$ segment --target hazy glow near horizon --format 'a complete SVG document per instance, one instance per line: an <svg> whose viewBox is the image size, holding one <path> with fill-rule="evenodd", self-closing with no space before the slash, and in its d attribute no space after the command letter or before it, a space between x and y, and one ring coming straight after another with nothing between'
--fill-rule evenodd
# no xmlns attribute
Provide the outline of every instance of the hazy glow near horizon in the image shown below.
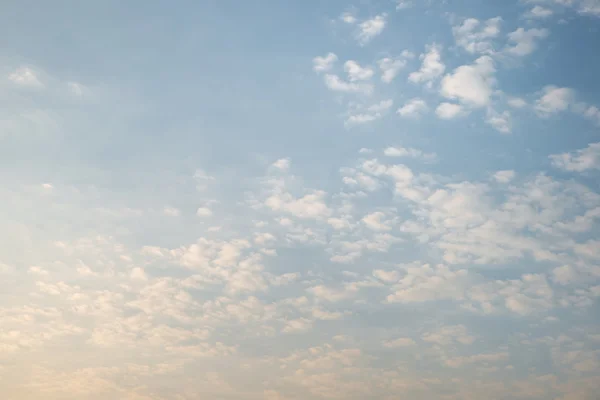
<svg viewBox="0 0 600 400"><path fill-rule="evenodd" d="M425 400L596 400L600 389L600 83L600 2L596 0L481 0L253 1L105 1L97 2L4 2L0 10L0 319L0 398L8 400L326 400L404 399Z"/></svg>

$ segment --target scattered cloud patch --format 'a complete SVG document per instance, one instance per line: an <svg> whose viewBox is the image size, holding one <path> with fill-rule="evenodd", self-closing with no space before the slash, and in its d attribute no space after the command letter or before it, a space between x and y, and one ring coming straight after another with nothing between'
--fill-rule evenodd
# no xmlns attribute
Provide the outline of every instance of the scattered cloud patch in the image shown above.
<svg viewBox="0 0 600 400"><path fill-rule="evenodd" d="M551 155L550 158L554 167L567 171L574 172L581 172L589 170L596 170L600 169L600 143L591 143L586 148L574 151L560 154Z"/></svg>
<svg viewBox="0 0 600 400"><path fill-rule="evenodd" d="M516 175L514 170L501 170L493 174L493 178L496 182L504 184L511 182L515 177L515 175Z"/></svg>
<svg viewBox="0 0 600 400"><path fill-rule="evenodd" d="M360 45L364 45L368 44L372 39L381 34L386 26L387 20L386 22L387 16L386 14L381 14L376 16L371 19L363 21L358 25L359 31L357 35L357 39Z"/></svg>
<svg viewBox="0 0 600 400"><path fill-rule="evenodd" d="M406 60L413 57L412 53L405 51L402 54L402 58L394 59L387 57L379 60L378 65L381 71L381 80L385 83L391 83L398 74L401 69L405 67L407 62Z"/></svg>
<svg viewBox="0 0 600 400"><path fill-rule="evenodd" d="M327 74L324 79L327 88L333 91L348 93L356 93L371 94L373 90L373 86L365 83L349 82L342 80L339 76L331 74Z"/></svg>
<svg viewBox="0 0 600 400"><path fill-rule="evenodd" d="M494 77L496 70L492 58L488 56L482 56L476 60L474 64L461 66L455 69L451 74L447 74L442 80L440 93L445 97L450 99L457 100L468 106L475 107L483 107L489 105L496 81Z"/></svg>
<svg viewBox="0 0 600 400"><path fill-rule="evenodd" d="M512 45L507 47L505 50L508 54L521 57L531 54L536 50L538 46L537 42L542 39L545 39L549 34L549 30L542 28L534 28L527 30L523 28L518 28L518 29L508 34L508 40Z"/></svg>
<svg viewBox="0 0 600 400"><path fill-rule="evenodd" d="M458 117L464 115L464 111L462 106L458 104L444 102L439 104L435 111L436 115L441 119L453 119Z"/></svg>
<svg viewBox="0 0 600 400"><path fill-rule="evenodd" d="M369 67L361 67L356 61L350 60L345 62L344 68L348 75L348 78L351 82L369 80L373 77L374 73L373 69Z"/></svg>
<svg viewBox="0 0 600 400"><path fill-rule="evenodd" d="M210 209L210 208L205 207L201 207L197 209L196 214L197 216L202 218L209 217L213 215L213 213Z"/></svg>
<svg viewBox="0 0 600 400"><path fill-rule="evenodd" d="M539 5L535 5L530 11L526 13L526 17L528 18L537 19L544 19L548 18L553 15L553 11L551 9L543 7Z"/></svg>
<svg viewBox="0 0 600 400"><path fill-rule="evenodd" d="M400 108L396 111L401 117L410 118L415 118L419 117L428 111L428 107L426 102L420 98L413 98L407 102Z"/></svg>
<svg viewBox="0 0 600 400"><path fill-rule="evenodd" d="M346 121L347 125L351 125L362 124L374 121L379 119L383 117L389 110L393 104L393 100L389 99L387 100L383 100L380 102L370 106L365 109L357 113L351 114Z"/></svg>
<svg viewBox="0 0 600 400"><path fill-rule="evenodd" d="M411 73L408 79L414 83L425 83L431 86L431 82L442 75L446 68L445 64L441 61L441 47L435 44L428 46L428 53L424 53L419 57L422 62L422 64L419 70Z"/></svg>
<svg viewBox="0 0 600 400"><path fill-rule="evenodd" d="M314 71L319 72L325 72L331 70L333 66L338 59L336 54L330 52L325 56L318 56L313 59L313 67Z"/></svg>
<svg viewBox="0 0 600 400"><path fill-rule="evenodd" d="M470 53L485 53L487 54L494 53L492 40L500 35L500 28L502 21L502 17L496 17L487 20L483 23L474 18L468 18L461 24L452 28L454 37L457 44Z"/></svg>
<svg viewBox="0 0 600 400"><path fill-rule="evenodd" d="M32 69L28 67L21 67L9 74L8 79L18 85L22 85L22 86L39 88L44 86L39 77L39 74Z"/></svg>
<svg viewBox="0 0 600 400"><path fill-rule="evenodd" d="M535 108L537 113L543 116L547 116L568 110L572 104L574 99L574 92L572 89L564 87L558 87L550 85L544 88L542 96L536 101Z"/></svg>

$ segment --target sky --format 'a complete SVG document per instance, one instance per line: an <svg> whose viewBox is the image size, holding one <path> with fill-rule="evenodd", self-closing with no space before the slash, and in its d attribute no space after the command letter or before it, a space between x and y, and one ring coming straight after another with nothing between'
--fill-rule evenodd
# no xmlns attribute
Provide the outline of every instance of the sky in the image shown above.
<svg viewBox="0 0 600 400"><path fill-rule="evenodd" d="M599 0L484 0L128 1L105 0L96 2L5 0L0 6L0 392L6 400L326 400L437 400L595 400L600 389L600 6Z"/></svg>

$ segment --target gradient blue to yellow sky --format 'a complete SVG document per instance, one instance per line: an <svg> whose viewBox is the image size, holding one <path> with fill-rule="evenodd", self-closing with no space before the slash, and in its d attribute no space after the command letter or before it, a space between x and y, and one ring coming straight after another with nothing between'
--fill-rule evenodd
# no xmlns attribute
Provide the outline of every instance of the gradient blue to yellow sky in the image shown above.
<svg viewBox="0 0 600 400"><path fill-rule="evenodd" d="M535 0L179 1L5 1L0 5L0 398L8 400L326 400L437 400L596 400L600 389L600 0Z"/></svg>

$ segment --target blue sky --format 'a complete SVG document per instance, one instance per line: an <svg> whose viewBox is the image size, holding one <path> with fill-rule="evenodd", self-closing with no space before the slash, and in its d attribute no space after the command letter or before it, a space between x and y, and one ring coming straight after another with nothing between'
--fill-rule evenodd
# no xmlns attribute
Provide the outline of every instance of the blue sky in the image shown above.
<svg viewBox="0 0 600 400"><path fill-rule="evenodd" d="M596 0L451 1L453 0L289 2L257 1L3 2L0 14L0 390L7 399L177 400L204 398L240 400L401 399L485 399L595 400L600 383L600 226L600 82L599 78L600 3Z"/></svg>

